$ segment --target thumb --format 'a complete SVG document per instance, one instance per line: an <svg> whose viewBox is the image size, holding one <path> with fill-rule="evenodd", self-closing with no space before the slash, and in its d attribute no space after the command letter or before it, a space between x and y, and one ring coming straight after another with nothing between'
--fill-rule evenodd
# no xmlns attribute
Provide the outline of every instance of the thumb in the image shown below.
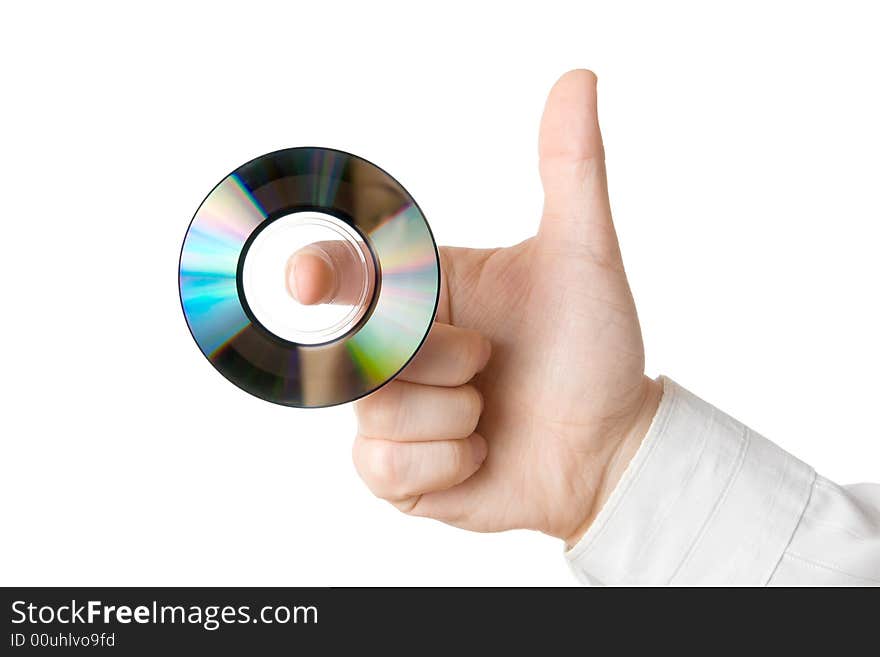
<svg viewBox="0 0 880 657"><path fill-rule="evenodd" d="M581 69L568 72L559 79L549 93L541 123L539 143L540 172L545 195L544 211L539 236L554 243L586 247L590 255L607 264L620 265L620 255L609 206L604 159L604 149L598 122L597 108L596 75L590 71Z"/></svg>

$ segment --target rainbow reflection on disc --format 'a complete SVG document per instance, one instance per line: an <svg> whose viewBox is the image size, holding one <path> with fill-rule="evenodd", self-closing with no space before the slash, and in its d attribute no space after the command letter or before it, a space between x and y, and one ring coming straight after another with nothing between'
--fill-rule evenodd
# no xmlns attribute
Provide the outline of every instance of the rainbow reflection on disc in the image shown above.
<svg viewBox="0 0 880 657"><path fill-rule="evenodd" d="M407 191L387 173L362 158L336 150L321 148L292 148L263 155L236 169L216 186L199 207L186 233L180 257L179 288L185 319L200 350L220 373L243 390L268 401L295 407L321 407L345 403L371 393L396 376L414 356L427 335L436 313L440 287L438 250L423 214ZM274 287L272 251L281 253L288 244L276 241L291 235L289 245L304 246L313 237L326 234L360 256L366 279L360 299L348 306L327 304L307 309L270 288L263 299L252 298L254 291ZM268 271L270 284L242 280L250 271ZM256 263L258 247L266 264Z"/></svg>

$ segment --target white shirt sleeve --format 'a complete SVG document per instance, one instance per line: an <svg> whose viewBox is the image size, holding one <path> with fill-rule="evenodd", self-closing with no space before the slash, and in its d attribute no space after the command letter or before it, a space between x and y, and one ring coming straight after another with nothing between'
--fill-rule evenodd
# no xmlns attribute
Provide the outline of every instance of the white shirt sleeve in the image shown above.
<svg viewBox="0 0 880 657"><path fill-rule="evenodd" d="M752 430L703 401L668 379L663 377L664 393L656 415L638 452L589 530L566 555L576 576L588 585L880 585L880 485L864 484L843 488L815 474L814 470Z"/></svg>

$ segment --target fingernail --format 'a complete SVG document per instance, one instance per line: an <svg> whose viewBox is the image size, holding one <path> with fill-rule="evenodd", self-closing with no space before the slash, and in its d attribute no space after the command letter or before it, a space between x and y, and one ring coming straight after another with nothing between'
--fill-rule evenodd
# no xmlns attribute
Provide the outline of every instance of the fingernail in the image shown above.
<svg viewBox="0 0 880 657"><path fill-rule="evenodd" d="M491 356L492 349L491 342L487 339L484 338L483 343L483 349L481 357L480 362L481 363L477 369L477 372L481 372L486 367Z"/></svg>
<svg viewBox="0 0 880 657"><path fill-rule="evenodd" d="M480 414L483 414L482 413L485 408L485 397L481 390L478 388L474 387L474 389L478 396L480 400Z"/></svg>
<svg viewBox="0 0 880 657"><path fill-rule="evenodd" d="M487 456L488 450L488 445L486 440L481 436L475 434L471 442L473 453L474 461L477 466L483 463Z"/></svg>

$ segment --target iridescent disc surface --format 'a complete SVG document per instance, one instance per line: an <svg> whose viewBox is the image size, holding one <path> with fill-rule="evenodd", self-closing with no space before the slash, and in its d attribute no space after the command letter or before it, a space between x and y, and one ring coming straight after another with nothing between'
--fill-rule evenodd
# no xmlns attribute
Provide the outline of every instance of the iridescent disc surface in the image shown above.
<svg viewBox="0 0 880 657"><path fill-rule="evenodd" d="M438 252L429 227L417 204L396 180L372 163L351 154L325 148L292 148L264 155L238 168L211 191L193 217L182 246L179 271L179 290L186 320L198 347L219 372L242 389L267 401L298 407L323 407L355 400L381 387L403 369L422 344L434 319L441 285ZM325 306L305 309L271 288L262 300L255 297L262 289L274 287L274 262L289 244L278 241L298 235L308 243L309 230L330 232L360 257L367 280L358 303L347 307ZM266 303L273 308L269 315L262 308Z"/></svg>

